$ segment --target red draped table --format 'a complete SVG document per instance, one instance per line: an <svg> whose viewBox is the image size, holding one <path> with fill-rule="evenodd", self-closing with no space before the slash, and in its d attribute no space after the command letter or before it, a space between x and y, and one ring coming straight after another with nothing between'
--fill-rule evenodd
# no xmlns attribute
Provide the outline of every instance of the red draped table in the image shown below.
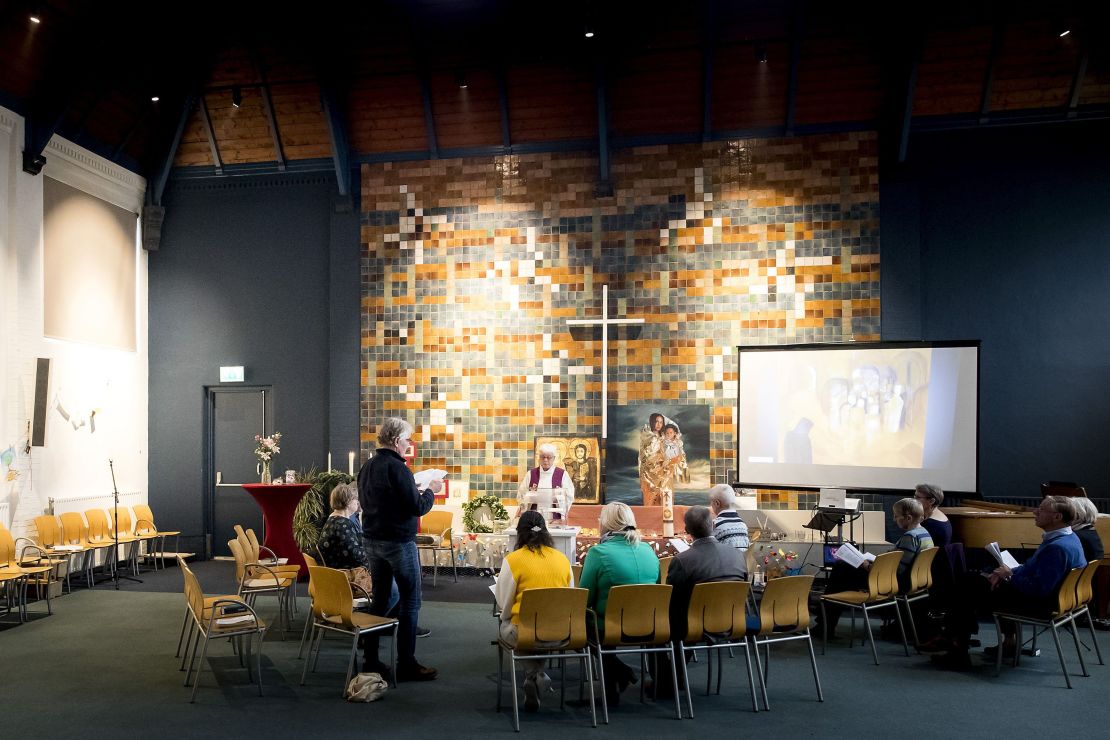
<svg viewBox="0 0 1110 740"><path fill-rule="evenodd" d="M312 486L308 484L269 485L265 484L243 484L242 486L255 500L263 512L265 540L262 544L269 549L279 558L287 558L289 563L299 565L302 578L307 576L307 568L293 535L293 516L296 508L302 497Z"/></svg>

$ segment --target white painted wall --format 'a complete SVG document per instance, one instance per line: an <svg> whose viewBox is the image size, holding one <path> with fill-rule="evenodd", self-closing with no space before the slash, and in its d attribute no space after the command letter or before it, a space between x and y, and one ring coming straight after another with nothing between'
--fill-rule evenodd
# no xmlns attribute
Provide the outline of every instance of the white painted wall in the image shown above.
<svg viewBox="0 0 1110 740"><path fill-rule="evenodd" d="M50 501L111 494L112 486L108 460L113 459L119 491L138 492L141 503L147 500L148 483L147 466L147 255L139 248L136 228L137 286L137 350L132 352L43 338L43 295L42 254L43 178L45 174L118 206L139 214L146 182L140 177L56 136L44 152L48 162L41 175L33 176L22 172L23 119L0 107L0 453L11 446L17 454L10 470L0 463L0 513L8 503L3 523L17 535L35 535L32 519L42 513ZM53 359L47 419L46 446L24 451L28 442L28 424L33 412L35 368L39 356ZM59 402L75 420L85 420L86 425L76 430L55 409ZM94 433L89 422L91 410L97 409Z"/></svg>

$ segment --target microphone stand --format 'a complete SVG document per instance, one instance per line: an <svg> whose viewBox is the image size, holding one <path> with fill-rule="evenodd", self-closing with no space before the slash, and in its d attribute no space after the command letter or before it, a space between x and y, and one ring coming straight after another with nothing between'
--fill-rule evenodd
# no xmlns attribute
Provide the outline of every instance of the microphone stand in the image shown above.
<svg viewBox="0 0 1110 740"><path fill-rule="evenodd" d="M118 557L119 539L119 521L118 517L119 495L118 489L115 478L113 461L110 458L109 463L113 486L113 498L114 502L113 513L113 538L114 542L113 549L113 580L115 590L119 591L119 582L121 578L137 583L142 583L142 580L132 577L119 575L119 561Z"/></svg>

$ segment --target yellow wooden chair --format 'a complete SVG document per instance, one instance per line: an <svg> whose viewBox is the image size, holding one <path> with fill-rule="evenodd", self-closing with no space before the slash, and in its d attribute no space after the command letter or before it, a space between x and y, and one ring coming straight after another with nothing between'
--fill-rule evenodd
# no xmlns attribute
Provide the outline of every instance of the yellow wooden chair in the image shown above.
<svg viewBox="0 0 1110 740"><path fill-rule="evenodd" d="M690 653L696 655L696 651L703 650L707 653L706 695L709 695L713 669L713 654L717 656L717 695L721 690L723 667L721 651L742 646L744 650L753 710L758 713L755 679L753 675L746 610L751 585L742 581L696 583L693 590L687 615L687 628L685 636L679 641L680 654ZM690 719L694 714L688 671L684 671L684 686L687 697Z"/></svg>
<svg viewBox="0 0 1110 740"><path fill-rule="evenodd" d="M591 644L598 658L604 722L609 723L603 664L601 662L603 654L621 655L630 654L665 654L671 664L676 719L682 718L669 619L669 604L672 586L659 584L613 586L609 591L603 630L597 630L600 634L598 641ZM596 624L597 616L591 612Z"/></svg>
<svg viewBox="0 0 1110 740"><path fill-rule="evenodd" d="M433 564L433 587L435 587L439 568L438 555L445 552L449 553L453 569L455 582L458 583L457 572L457 559L454 546L452 529L453 513L446 511L431 511L423 516L420 520L420 534L417 539L417 549L431 552ZM422 538L430 540L422 543Z"/></svg>
<svg viewBox="0 0 1110 740"><path fill-rule="evenodd" d="M1076 604L1073 611L1077 629L1080 617L1086 616L1092 643L1100 665L1105 665L1094 629L1092 617L1090 613L1089 606L1094 597L1093 580L1103 561L1096 560L1087 564L1081 574L1076 587Z"/></svg>
<svg viewBox="0 0 1110 740"><path fill-rule="evenodd" d="M1035 628L1051 629L1066 685L1069 689L1073 688L1059 637L1058 628L1069 625L1083 671L1084 676L1088 675L1079 643L1075 622L1077 603L1077 590L1085 567L1070 569L1057 589L1055 607L1048 615L1038 616L1008 612L995 612L993 616L1001 644L1002 638L1001 620L1014 621L1018 626L1016 645L1022 646L1021 625L1028 624ZM1003 651L1000 644L995 661L995 676L1000 674ZM1013 665L1017 667L1020 663L1020 649L1015 650Z"/></svg>
<svg viewBox="0 0 1110 740"><path fill-rule="evenodd" d="M28 619L27 600L27 588L35 585L39 599L45 597L48 614L52 614L51 591L52 575L57 565L47 559L40 549L29 540L22 539L29 543L18 552L16 542L7 528L0 523L0 574L17 577L21 581L18 598L21 621ZM34 559L28 559L25 554L29 548L39 551L39 555Z"/></svg>
<svg viewBox="0 0 1110 740"><path fill-rule="evenodd" d="M659 557L659 562L660 570L658 583L663 584L667 583L667 575L671 564L674 559L673 556Z"/></svg>
<svg viewBox="0 0 1110 740"><path fill-rule="evenodd" d="M259 594L273 594L278 598L279 620L283 640L285 631L292 624L292 612L293 588L296 581L296 575L282 574L265 565L250 561L237 540L229 540L228 544L236 563L236 576L239 586L237 595L253 607Z"/></svg>
<svg viewBox="0 0 1110 740"><path fill-rule="evenodd" d="M819 702L823 702L823 698L811 635L808 599L814 576L786 576L768 580L759 607L759 630L754 637L756 660L765 709L769 710L767 683L769 673L770 645L779 642L804 640L808 647ZM759 652L760 645L765 648L765 661L761 663Z"/></svg>
<svg viewBox="0 0 1110 740"><path fill-rule="evenodd" d="M876 557L868 573L868 591L848 591L822 595L821 600L823 631L822 654L825 654L828 634L826 610L826 604L834 604L844 608L862 610L862 620L868 635L875 665L879 663L874 637L870 622L870 612L893 606L900 631L906 656L910 656L897 599L899 591L897 572L902 555L901 550L893 550ZM855 614L853 610L849 647L854 644Z"/></svg>
<svg viewBox="0 0 1110 740"><path fill-rule="evenodd" d="M187 646L193 639L195 626L189 604L187 602L184 614L179 640L175 657L181 657L182 648ZM206 596L203 602L203 618L207 619L210 615L211 610L217 602L236 601L244 601L241 597L233 594ZM184 656L179 670L185 671L186 666ZM179 566L185 562L183 557L178 557Z"/></svg>
<svg viewBox="0 0 1110 740"><path fill-rule="evenodd" d="M101 509L90 509L83 512L88 523L88 539L90 543L102 547L112 554L105 559L110 565L113 573L118 568L119 554L114 547L117 541L113 534L113 528L110 515ZM137 574L137 555L139 539L121 529L118 536L118 545L124 550L124 561L129 563L133 574ZM124 508L120 506L119 513L123 515ZM124 521L121 516L120 522Z"/></svg>
<svg viewBox="0 0 1110 740"><path fill-rule="evenodd" d="M324 632L329 631L350 635L352 639L346 675L340 695L345 695L355 665L359 638L368 633L392 631L390 667L394 684L396 688L396 645L398 620L354 611L352 587L345 573L339 570L322 567L310 567L309 572L313 595L309 653L302 671L301 686L305 683L310 662L314 673L318 662ZM313 643L317 654L313 657Z"/></svg>
<svg viewBox="0 0 1110 740"><path fill-rule="evenodd" d="M134 568L138 568L139 556L146 557L151 552L159 536L152 523L148 524L145 521L142 527L138 527L138 519L133 526L130 513L126 507L120 506L118 510L118 523L113 521L117 515L112 509L108 510L107 515L113 527L118 526L121 538L124 534L137 540L132 546L134 550ZM147 553L142 552L145 545Z"/></svg>
<svg viewBox="0 0 1110 740"><path fill-rule="evenodd" d="M171 531L159 529L155 522L153 512L150 506L146 504L137 504L132 507L136 516L135 533L141 535L152 535L158 549L148 550L147 555L153 559L156 570L160 561L164 564L164 560L169 554L166 550L166 541L168 537L175 537L174 553L175 558L180 548L180 531ZM180 553L185 557L191 556L191 553Z"/></svg>
<svg viewBox="0 0 1110 740"><path fill-rule="evenodd" d="M87 549L84 545L76 544L70 545L65 543L62 529L59 519L52 515L44 515L33 518L37 533L37 545L47 553L49 557L63 560L65 565L65 586L67 591L72 593L72 589L70 576L75 562L84 558Z"/></svg>
<svg viewBox="0 0 1110 740"><path fill-rule="evenodd" d="M580 588L540 588L523 591L521 602L517 644L513 646L498 638L498 676L497 711L501 710L504 658L505 653L509 654L510 678L513 694L513 724L516 731L520 731L519 710L519 694L517 688L516 661L533 659L537 656L550 660L560 660L565 672L565 663L568 658L582 661L590 696L593 727L597 726L596 706L594 700L593 672L586 627L586 606L588 590ZM565 689L564 677L560 706L564 705Z"/></svg>
<svg viewBox="0 0 1110 740"><path fill-rule="evenodd" d="M83 550L82 567L87 586L91 588L96 584L93 575L97 552L105 552L104 567L108 567L109 558L107 552L111 550L113 546L111 542L92 542L89 538L89 529L82 514L75 512L67 512L60 515L63 543L72 546L81 546Z"/></svg>
<svg viewBox="0 0 1110 740"><path fill-rule="evenodd" d="M258 637L257 661L256 665L258 678L259 695L262 695L261 653L264 634L267 627L250 605L237 598L229 597L206 598L195 576L182 559L178 559L184 578L184 591L189 611L195 626L195 635L185 680L187 687L194 666L197 662L197 648L200 647L199 661L189 703L194 703L204 667L208 644L211 639L239 638L248 638L245 644L248 679L251 679L250 656L254 636ZM243 652L241 639L238 651L242 660ZM203 646L198 645L203 637ZM187 647L186 658L190 654Z"/></svg>
<svg viewBox="0 0 1110 740"><path fill-rule="evenodd" d="M921 647L912 610L912 603L928 598L933 583L932 568L935 558L939 552L939 548L934 547L920 551L915 558L911 568L909 590L904 594L897 594L896 599L905 610L909 620L915 649Z"/></svg>

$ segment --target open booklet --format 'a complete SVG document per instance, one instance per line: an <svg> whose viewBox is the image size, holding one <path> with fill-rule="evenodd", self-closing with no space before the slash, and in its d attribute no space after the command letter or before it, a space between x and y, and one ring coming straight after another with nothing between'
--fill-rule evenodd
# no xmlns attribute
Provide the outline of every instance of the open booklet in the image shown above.
<svg viewBox="0 0 1110 740"><path fill-rule="evenodd" d="M430 484L433 480L440 480L447 476L447 471L436 469L427 469L415 473L414 477L418 490L422 491L428 488Z"/></svg>
<svg viewBox="0 0 1110 740"><path fill-rule="evenodd" d="M1007 550L1001 550L997 542L991 542L984 549L993 556L999 565L1007 567L1012 570L1018 568L1020 564L1016 560Z"/></svg>
<svg viewBox="0 0 1110 740"><path fill-rule="evenodd" d="M876 556L869 552L861 552L854 546L850 543L845 542L838 546L835 552L835 557L844 562L852 567L857 568L861 566L864 561L874 561Z"/></svg>

